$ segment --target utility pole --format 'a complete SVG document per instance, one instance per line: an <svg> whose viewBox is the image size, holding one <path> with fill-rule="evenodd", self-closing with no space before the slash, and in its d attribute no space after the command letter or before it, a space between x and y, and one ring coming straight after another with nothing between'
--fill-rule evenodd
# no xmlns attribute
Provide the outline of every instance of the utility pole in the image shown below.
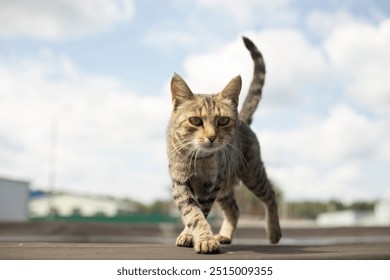
<svg viewBox="0 0 390 280"><path fill-rule="evenodd" d="M58 115L56 115L51 119L50 138L49 156L48 179L48 183L50 191L49 192L48 202L49 206L49 220L53 220L56 212L54 204L54 193L56 185L57 167L57 156L58 134Z"/></svg>

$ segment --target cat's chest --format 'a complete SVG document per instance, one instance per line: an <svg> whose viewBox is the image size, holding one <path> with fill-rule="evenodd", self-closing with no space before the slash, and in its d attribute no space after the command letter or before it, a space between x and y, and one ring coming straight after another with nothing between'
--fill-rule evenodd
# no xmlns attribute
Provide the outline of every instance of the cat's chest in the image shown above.
<svg viewBox="0 0 390 280"><path fill-rule="evenodd" d="M192 188L196 197L203 197L208 194L211 190L215 188L218 178L218 172L209 169L207 170L198 171L191 179L191 182Z"/></svg>
<svg viewBox="0 0 390 280"><path fill-rule="evenodd" d="M193 175L191 179L193 188L194 188L196 193L201 194L206 192L207 193L209 189L213 188L215 186L218 179L218 175L220 174L220 166L217 159L211 160L198 160L194 166Z"/></svg>
<svg viewBox="0 0 390 280"><path fill-rule="evenodd" d="M193 173L196 177L200 179L213 177L217 175L219 171L219 167L218 160L215 156L211 158L207 159L202 159L194 161L192 165Z"/></svg>

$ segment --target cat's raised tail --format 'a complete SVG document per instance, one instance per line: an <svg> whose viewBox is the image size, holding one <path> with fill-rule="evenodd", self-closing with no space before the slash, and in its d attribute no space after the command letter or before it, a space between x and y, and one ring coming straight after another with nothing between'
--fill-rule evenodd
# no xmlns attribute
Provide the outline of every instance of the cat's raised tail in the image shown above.
<svg viewBox="0 0 390 280"><path fill-rule="evenodd" d="M243 37L244 44L249 51L253 60L254 64L254 69L253 78L246 98L243 103L239 116L240 120L245 123L249 125L251 124L253 115L257 108L261 98L265 77L266 72L265 65L262 55L256 46L251 40L246 37Z"/></svg>

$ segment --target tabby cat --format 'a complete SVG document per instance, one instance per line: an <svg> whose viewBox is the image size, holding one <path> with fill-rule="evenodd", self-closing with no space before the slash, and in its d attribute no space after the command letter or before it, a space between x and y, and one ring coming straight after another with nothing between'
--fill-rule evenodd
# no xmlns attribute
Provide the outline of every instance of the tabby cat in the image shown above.
<svg viewBox="0 0 390 280"><path fill-rule="evenodd" d="M277 243L281 237L275 193L268 179L260 154L260 148L256 135L249 127L254 113L260 100L265 76L265 65L261 54L255 45L247 38L243 37L246 48L249 50L254 63L254 74L247 97L243 104L242 111L238 113L239 96L242 82L240 76L233 78L219 94L194 94L183 79L175 73L171 81L171 89L173 109L167 132L167 143L169 162L169 170L173 182L172 191L173 198L180 212L185 228L176 241L176 246L193 247L197 253L212 254L221 252L221 244L230 244L238 221L239 211L234 195L234 188L242 181L260 200L266 207L267 231L268 237L271 243ZM224 219L219 234L213 235L211 228L206 219L215 201L220 205L224 213Z"/></svg>

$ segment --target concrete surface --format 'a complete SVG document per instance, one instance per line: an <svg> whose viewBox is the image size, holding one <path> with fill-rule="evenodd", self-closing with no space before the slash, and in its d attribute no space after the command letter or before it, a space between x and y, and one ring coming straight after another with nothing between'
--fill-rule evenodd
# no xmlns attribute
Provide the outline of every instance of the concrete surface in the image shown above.
<svg viewBox="0 0 390 280"><path fill-rule="evenodd" d="M314 259L383 259L390 260L390 227L303 228L283 228L283 238L279 245L269 245L265 237L264 229L260 227L254 228L238 228L233 245L223 246L222 254L214 255L200 255L195 253L192 248L179 248L174 245L175 238L181 230L181 226L169 225L152 226L148 225L100 224L53 222L3 223L0 226L0 259L16 260L25 259L73 259L77 260L86 259L94 260L99 259L115 260L122 259L137 259L141 260L156 259L269 259L297 259L301 260Z"/></svg>
<svg viewBox="0 0 390 280"><path fill-rule="evenodd" d="M190 248L179 248L173 245L163 244L148 244L89 243L50 243L30 242L21 244L12 242L2 242L0 245L0 259L7 259L11 260L24 259L30 260L35 259L45 260L54 259L64 260L68 259L79 260L87 259L92 260L104 259L105 260L129 260L134 259L141 260L182 259L186 260L191 259L240 259L238 260L249 259L285 260L294 259L302 260L319 259L362 259L366 260L373 259L390 259L390 244L386 243L366 244L344 244L321 246L279 245L275 246L259 245L236 245L224 246L222 254L214 255L201 255L197 254Z"/></svg>

